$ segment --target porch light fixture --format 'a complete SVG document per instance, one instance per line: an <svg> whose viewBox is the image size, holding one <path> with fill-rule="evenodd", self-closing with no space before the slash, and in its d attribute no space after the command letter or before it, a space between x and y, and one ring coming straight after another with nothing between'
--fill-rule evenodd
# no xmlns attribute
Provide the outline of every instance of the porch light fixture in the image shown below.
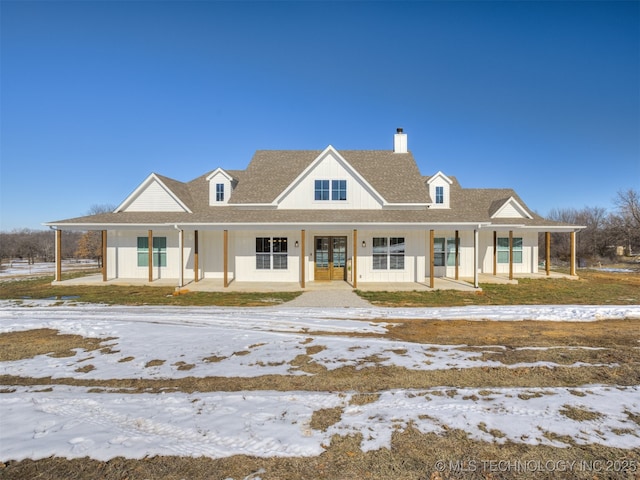
<svg viewBox="0 0 640 480"><path fill-rule="evenodd" d="M295 242L295 247L298 248L299 247L299 243L297 239Z"/></svg>
<svg viewBox="0 0 640 480"><path fill-rule="evenodd" d="M366 248L366 243L363 239L362 244L362 248Z"/></svg>

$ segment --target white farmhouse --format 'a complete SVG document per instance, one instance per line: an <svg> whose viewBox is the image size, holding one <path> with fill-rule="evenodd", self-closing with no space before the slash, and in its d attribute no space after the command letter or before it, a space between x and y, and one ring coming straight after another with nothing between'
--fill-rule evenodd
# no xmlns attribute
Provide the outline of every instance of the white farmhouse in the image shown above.
<svg viewBox="0 0 640 480"><path fill-rule="evenodd" d="M112 212L46 223L57 231L57 281L61 281L60 246L62 230L102 230L103 243L103 280L124 279L175 279L177 287L204 279L220 279L225 288L233 282L297 282L303 289L307 282L331 281L348 282L355 288L360 283L422 283L432 287L437 276L465 280L478 288L478 274L509 276L538 273L538 233L567 232L574 247L577 226L548 221L532 212L512 189L463 189L455 178L440 171L423 177L407 147L407 136L400 128L394 136L394 150L336 150L332 145L322 150L257 151L245 170L225 170L222 166L186 183L152 173ZM575 253L571 263L571 275L575 275Z"/></svg>

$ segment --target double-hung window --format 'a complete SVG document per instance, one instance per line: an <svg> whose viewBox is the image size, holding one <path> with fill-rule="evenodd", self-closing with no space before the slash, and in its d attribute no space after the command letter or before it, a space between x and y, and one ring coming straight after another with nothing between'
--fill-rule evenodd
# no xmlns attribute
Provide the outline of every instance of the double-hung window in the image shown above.
<svg viewBox="0 0 640 480"><path fill-rule="evenodd" d="M455 266L455 250L456 252L455 238L448 238L441 237L437 238L434 238L434 266Z"/></svg>
<svg viewBox="0 0 640 480"><path fill-rule="evenodd" d="M509 263L509 237L497 237L497 263L504 264ZM513 237L513 257L512 262L518 264L522 263L523 243L521 237Z"/></svg>
<svg viewBox="0 0 640 480"><path fill-rule="evenodd" d="M152 246L153 244L152 256L153 266L157 266L166 267L167 263L166 254L166 237L153 237ZM137 237L137 263L139 267L148 267L149 249L148 237Z"/></svg>
<svg viewBox="0 0 640 480"><path fill-rule="evenodd" d="M436 186L435 189L435 203L438 204L443 204L444 202L444 187L442 186Z"/></svg>
<svg viewBox="0 0 640 480"><path fill-rule="evenodd" d="M404 237L373 237L373 270L403 270L405 258L405 241Z"/></svg>
<svg viewBox="0 0 640 480"><path fill-rule="evenodd" d="M314 200L319 201L347 201L347 180L315 180L314 185Z"/></svg>
<svg viewBox="0 0 640 480"><path fill-rule="evenodd" d="M222 183L217 183L216 186L216 202L223 202L224 200L224 184Z"/></svg>
<svg viewBox="0 0 640 480"><path fill-rule="evenodd" d="M260 270L279 269L287 269L288 265L288 241L287 237L256 237L256 269Z"/></svg>

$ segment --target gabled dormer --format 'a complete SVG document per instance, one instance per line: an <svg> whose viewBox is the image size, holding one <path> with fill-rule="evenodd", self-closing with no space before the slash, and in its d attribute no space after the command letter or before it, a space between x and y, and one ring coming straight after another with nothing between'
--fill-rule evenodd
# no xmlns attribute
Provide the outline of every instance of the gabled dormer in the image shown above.
<svg viewBox="0 0 640 480"><path fill-rule="evenodd" d="M185 202L182 197L188 196L185 191L184 184L175 180L152 173L116 208L115 212L182 212L191 213L191 211Z"/></svg>
<svg viewBox="0 0 640 480"><path fill-rule="evenodd" d="M512 196L503 201L496 202L492 207L491 218L525 218L532 219L533 217L521 203L519 202Z"/></svg>
<svg viewBox="0 0 640 480"><path fill-rule="evenodd" d="M227 204L232 191L235 186L235 180L231 175L221 168L218 168L205 178L209 183L209 206L222 206Z"/></svg>
<svg viewBox="0 0 640 480"><path fill-rule="evenodd" d="M450 208L450 196L451 186L453 182L452 180L440 171L427 180L427 184L431 201L430 208L434 209L437 208Z"/></svg>

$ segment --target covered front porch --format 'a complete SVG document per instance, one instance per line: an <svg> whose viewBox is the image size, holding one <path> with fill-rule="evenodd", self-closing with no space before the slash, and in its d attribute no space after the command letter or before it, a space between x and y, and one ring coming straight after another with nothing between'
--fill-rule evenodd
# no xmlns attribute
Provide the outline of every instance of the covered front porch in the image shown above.
<svg viewBox="0 0 640 480"><path fill-rule="evenodd" d="M423 291L452 290L466 292L477 292L483 289L474 287L473 278L463 278L458 280L444 277L434 277L432 288L430 284L431 278L425 278L423 282L358 282L357 287L346 281L316 281L306 282L304 287L298 282L249 282L231 281L225 286L224 279L201 279L197 282L191 281L182 286L177 286L175 278L157 279L150 282L146 279L126 278L103 280L102 274L95 274L76 278L53 282L57 285L72 286L94 286L115 285L130 286L134 285L156 287L174 287L176 291L189 292L271 292L352 290L356 288L363 291ZM555 272L541 272L533 274L516 274L513 278L503 275L479 274L478 278L479 284L518 284L518 279L525 278L543 279L548 278L576 279L579 277Z"/></svg>

